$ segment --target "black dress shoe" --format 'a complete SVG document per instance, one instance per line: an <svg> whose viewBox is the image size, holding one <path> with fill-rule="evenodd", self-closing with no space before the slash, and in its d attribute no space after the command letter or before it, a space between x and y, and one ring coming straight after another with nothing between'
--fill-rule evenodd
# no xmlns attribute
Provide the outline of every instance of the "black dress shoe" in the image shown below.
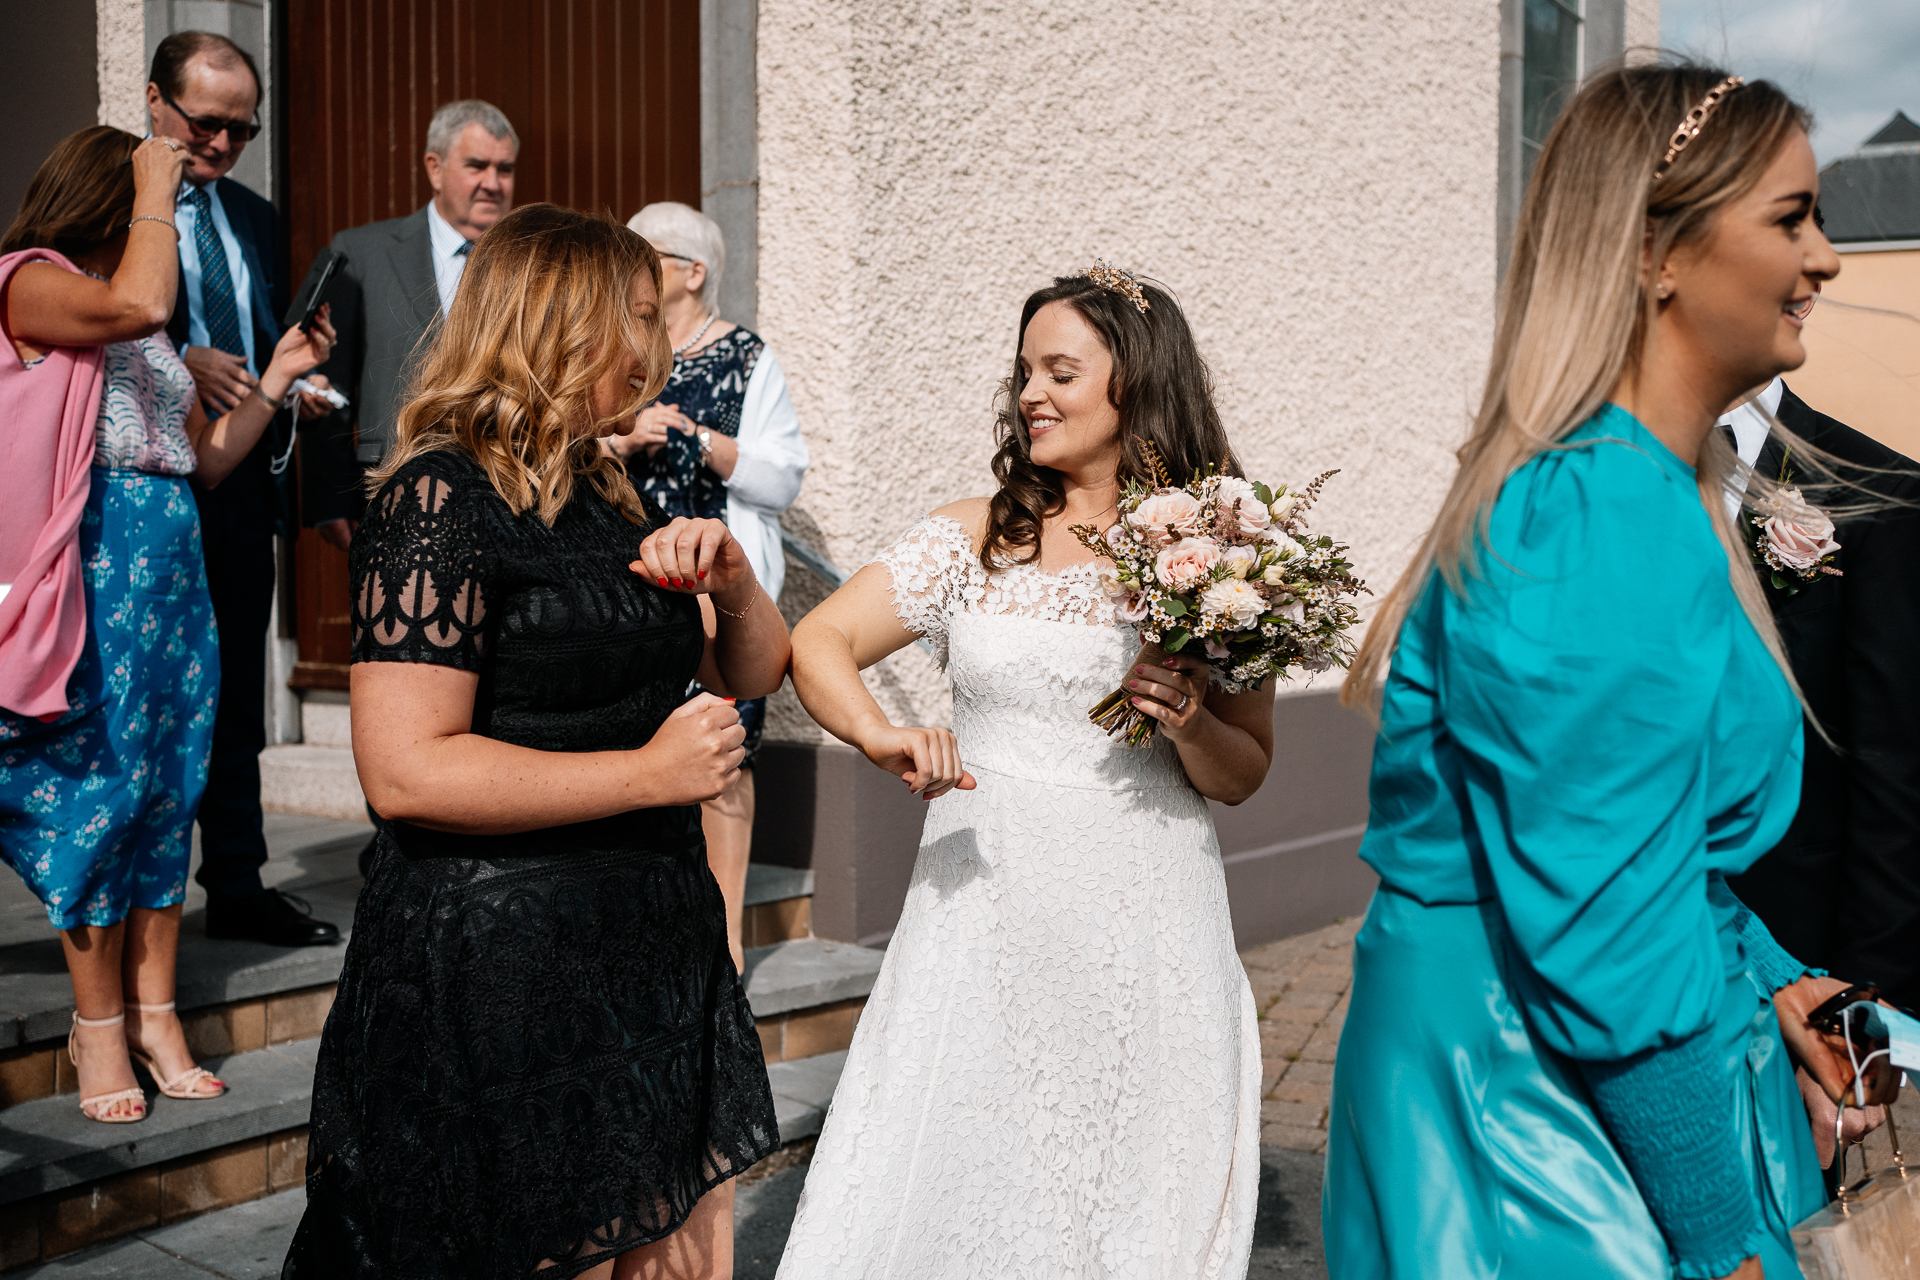
<svg viewBox="0 0 1920 1280"><path fill-rule="evenodd" d="M334 945L340 943L340 931L334 924L312 918L310 906L303 899L272 889L264 889L258 894L237 898L209 896L206 914L206 931L209 938L253 940L280 946Z"/></svg>

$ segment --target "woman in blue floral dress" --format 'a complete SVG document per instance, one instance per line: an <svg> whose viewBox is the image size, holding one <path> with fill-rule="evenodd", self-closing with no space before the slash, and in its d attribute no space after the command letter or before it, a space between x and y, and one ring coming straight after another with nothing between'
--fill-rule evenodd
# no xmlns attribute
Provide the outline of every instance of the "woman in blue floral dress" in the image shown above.
<svg viewBox="0 0 1920 1280"><path fill-rule="evenodd" d="M636 432L609 442L623 457L638 486L670 516L725 520L772 598L779 599L785 568L778 518L798 494L809 460L780 364L757 333L718 318L715 307L726 252L719 227L702 213L676 201L645 206L627 225L653 245L663 261L662 310L673 346L674 364L665 392L640 415ZM710 864L727 902L730 934L736 965L743 963L741 923L754 808L753 769L765 721L765 698L739 701L737 708L748 735L740 778L724 795L702 807Z"/></svg>
<svg viewBox="0 0 1920 1280"><path fill-rule="evenodd" d="M0 854L40 898L63 943L77 1004L69 1050L78 1068L82 1110L93 1120L121 1123L140 1120L148 1108L130 1061L139 1058L169 1098L217 1098L226 1086L192 1061L173 1004L175 958L195 814L204 788L218 691L218 653L191 482L211 489L250 451L296 378L317 364L332 340L324 318L310 337L296 329L281 341L254 397L216 421L207 422L182 359L161 331L177 295L177 251L171 216L186 154L173 145L100 125L66 138L42 166L0 248L8 377L31 378L53 348L105 347L91 478L78 536L87 632L67 688L68 711L45 720L0 709ZM20 421L9 430L54 429L54 424Z"/></svg>

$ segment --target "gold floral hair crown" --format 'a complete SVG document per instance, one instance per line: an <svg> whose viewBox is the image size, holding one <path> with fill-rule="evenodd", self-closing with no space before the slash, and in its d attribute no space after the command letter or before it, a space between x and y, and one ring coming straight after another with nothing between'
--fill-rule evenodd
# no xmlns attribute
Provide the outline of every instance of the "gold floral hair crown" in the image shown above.
<svg viewBox="0 0 1920 1280"><path fill-rule="evenodd" d="M1663 158L1654 172L1652 182L1656 184L1663 178L1679 155L1698 135L1707 119L1726 96L1745 83L1743 76L1734 75L1726 78L1707 93L1699 103L1683 119L1675 129Z"/></svg>
<svg viewBox="0 0 1920 1280"><path fill-rule="evenodd" d="M1149 311L1149 305L1144 296L1140 283L1132 272L1114 266L1103 259L1096 259L1095 264L1080 274L1103 289L1126 297L1143 316Z"/></svg>

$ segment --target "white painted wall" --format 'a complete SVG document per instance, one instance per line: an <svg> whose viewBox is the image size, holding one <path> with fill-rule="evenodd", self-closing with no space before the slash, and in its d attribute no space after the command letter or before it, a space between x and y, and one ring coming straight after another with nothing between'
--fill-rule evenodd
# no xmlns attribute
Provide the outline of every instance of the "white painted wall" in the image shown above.
<svg viewBox="0 0 1920 1280"><path fill-rule="evenodd" d="M856 568L933 506L990 489L991 399L1012 358L1019 305L1029 291L1102 255L1161 279L1181 298L1214 370L1229 431L1253 475L1290 481L1341 466L1319 511L1326 529L1353 543L1361 570L1383 592L1403 565L1444 489L1482 377L1493 322L1499 6L1486 0L1162 4L1146 0L893 4L872 0L763 0L759 16L760 328L784 363L815 462L788 524L846 569ZM890 714L936 722L945 716L943 684L923 655L910 649L870 673ZM769 736L810 741L819 733L784 693ZM809 575L793 570L786 605L792 617L818 597Z"/></svg>

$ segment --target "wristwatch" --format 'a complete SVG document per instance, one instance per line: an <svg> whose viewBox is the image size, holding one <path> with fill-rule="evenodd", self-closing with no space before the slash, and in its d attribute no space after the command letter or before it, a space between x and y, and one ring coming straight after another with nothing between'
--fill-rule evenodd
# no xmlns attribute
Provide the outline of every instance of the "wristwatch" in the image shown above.
<svg viewBox="0 0 1920 1280"><path fill-rule="evenodd" d="M712 458L711 444L712 434L710 429L702 427L696 433L696 438L699 445L699 460L702 466L710 466Z"/></svg>

